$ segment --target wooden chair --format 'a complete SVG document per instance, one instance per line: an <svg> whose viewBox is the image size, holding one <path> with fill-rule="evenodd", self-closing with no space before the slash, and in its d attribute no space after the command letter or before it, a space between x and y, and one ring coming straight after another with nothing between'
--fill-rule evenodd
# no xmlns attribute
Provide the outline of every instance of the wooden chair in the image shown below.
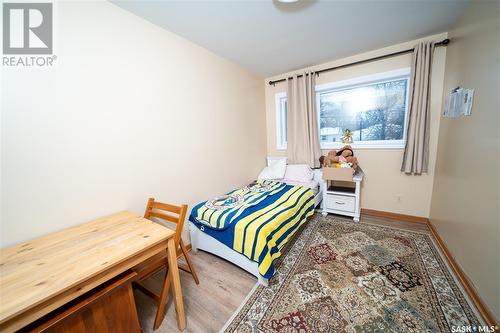
<svg viewBox="0 0 500 333"><path fill-rule="evenodd" d="M159 328L164 316L164 309L171 282L168 273L168 263L167 252L161 253L140 264L133 269L139 275L133 286L157 302L158 306L154 324L154 329ZM176 206L174 205L156 202L154 198L149 198L144 215L146 219L156 218L176 224L174 241L176 245L177 258L184 256L187 266L183 265L179 265L179 269L183 270L190 273L197 284L200 284L190 257L182 240L181 236L188 207L187 205ZM165 267L166 272L160 296L143 285L142 282L143 281L156 273Z"/></svg>

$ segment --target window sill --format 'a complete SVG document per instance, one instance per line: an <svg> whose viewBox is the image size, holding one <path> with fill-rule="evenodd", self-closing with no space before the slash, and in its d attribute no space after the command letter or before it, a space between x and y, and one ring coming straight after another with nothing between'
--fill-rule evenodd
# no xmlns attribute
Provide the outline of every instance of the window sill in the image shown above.
<svg viewBox="0 0 500 333"><path fill-rule="evenodd" d="M325 150L340 149L346 145L350 145L353 149L361 149L365 150L376 149L399 149L403 150L406 146L403 144L359 144L353 143L349 144L340 143L338 144L321 145L320 149Z"/></svg>
<svg viewBox="0 0 500 333"><path fill-rule="evenodd" d="M405 150L405 144L400 142L390 143L349 143L351 144L346 143L342 143L338 142L340 143L322 144L320 147L321 150L327 150L340 149L346 145L350 145L353 149L368 150L374 149L379 150ZM286 151L288 146L275 147L277 151Z"/></svg>

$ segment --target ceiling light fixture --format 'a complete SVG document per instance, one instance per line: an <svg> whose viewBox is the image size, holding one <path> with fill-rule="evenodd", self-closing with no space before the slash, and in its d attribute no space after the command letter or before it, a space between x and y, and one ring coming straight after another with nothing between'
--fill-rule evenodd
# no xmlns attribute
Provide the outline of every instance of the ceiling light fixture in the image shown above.
<svg viewBox="0 0 500 333"><path fill-rule="evenodd" d="M298 0L277 0L278 2L285 3L294 3L300 1Z"/></svg>

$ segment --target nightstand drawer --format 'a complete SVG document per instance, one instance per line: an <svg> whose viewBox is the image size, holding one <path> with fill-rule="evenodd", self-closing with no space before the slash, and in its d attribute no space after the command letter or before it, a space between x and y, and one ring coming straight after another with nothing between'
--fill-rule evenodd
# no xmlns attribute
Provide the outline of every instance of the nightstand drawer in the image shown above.
<svg viewBox="0 0 500 333"><path fill-rule="evenodd" d="M355 208L355 197L349 196L336 195L332 194L327 194L325 200L325 204L327 209L330 209L343 211L350 212L354 212Z"/></svg>

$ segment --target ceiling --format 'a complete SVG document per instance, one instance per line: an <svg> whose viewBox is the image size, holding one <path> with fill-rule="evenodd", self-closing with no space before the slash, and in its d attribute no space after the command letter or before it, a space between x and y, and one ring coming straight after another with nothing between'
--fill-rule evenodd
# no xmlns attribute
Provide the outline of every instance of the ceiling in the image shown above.
<svg viewBox="0 0 500 333"><path fill-rule="evenodd" d="M155 1L133 0L111 0L117 5L149 21L189 40L257 74L266 77L402 42L446 31L465 9L469 2L465 0L403 0L393 1L364 0L352 1L302 0L297 3L287 4L271 0L221 1Z"/></svg>

